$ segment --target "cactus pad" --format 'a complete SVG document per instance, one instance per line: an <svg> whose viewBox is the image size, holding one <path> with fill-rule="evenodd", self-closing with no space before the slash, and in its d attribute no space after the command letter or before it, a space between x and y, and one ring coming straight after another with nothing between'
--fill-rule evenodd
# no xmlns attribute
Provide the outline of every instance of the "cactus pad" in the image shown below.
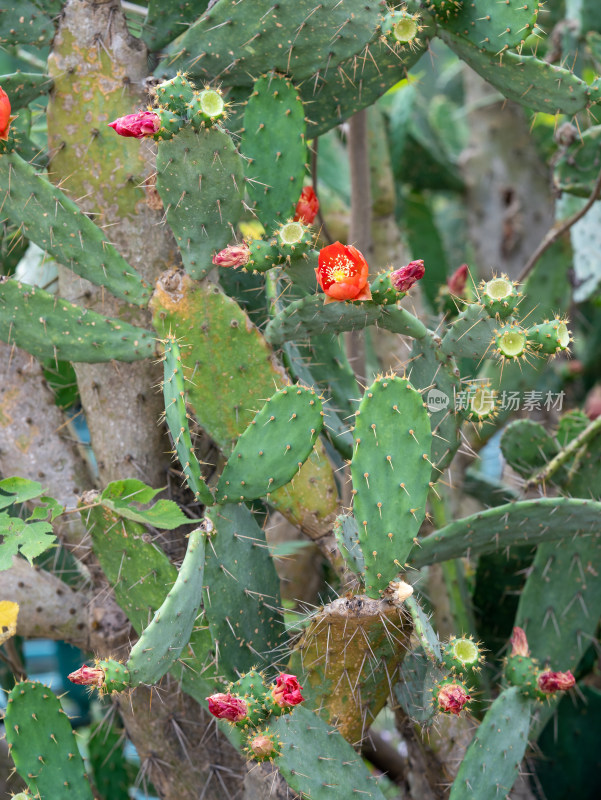
<svg viewBox="0 0 601 800"><path fill-rule="evenodd" d="M407 380L395 376L379 377L367 390L357 412L354 435L355 450L351 464L354 496L353 506L365 563L366 594L375 598L403 568L425 515L431 468L430 458L431 440L430 420L421 396Z"/></svg>
<svg viewBox="0 0 601 800"><path fill-rule="evenodd" d="M257 80L252 93L246 104L240 150L248 160L244 169L248 180L248 193L254 204L257 216L267 230L274 229L276 222L283 222L293 215L296 204L301 194L307 156L306 150L304 112L303 105L294 86L284 77L271 75Z"/></svg>
<svg viewBox="0 0 601 800"><path fill-rule="evenodd" d="M265 404L239 439L221 475L217 489L217 502L222 503L256 499L276 490L290 481L298 471L311 452L323 425L323 416L321 400L312 389L296 385L278 390Z"/></svg>
<svg viewBox="0 0 601 800"><path fill-rule="evenodd" d="M72 798L76 800L92 800L92 792L86 777L83 763L71 725L58 699L49 688L41 684L25 681L15 685L8 696L5 720L6 736L16 768L36 797L51 798Z"/></svg>
<svg viewBox="0 0 601 800"><path fill-rule="evenodd" d="M171 139L160 142L157 157L157 188L166 210L167 221L176 238L186 270L192 277L201 278L212 268L211 256L230 241L242 209L243 173L242 162L229 135L215 127L196 132L189 126L184 128Z"/></svg>
<svg viewBox="0 0 601 800"><path fill-rule="evenodd" d="M115 360L131 362L154 356L156 341L150 332L117 319L112 319L59 298L41 289L9 279L0 279L0 339L9 343L14 343L40 359L56 359L91 363Z"/></svg>

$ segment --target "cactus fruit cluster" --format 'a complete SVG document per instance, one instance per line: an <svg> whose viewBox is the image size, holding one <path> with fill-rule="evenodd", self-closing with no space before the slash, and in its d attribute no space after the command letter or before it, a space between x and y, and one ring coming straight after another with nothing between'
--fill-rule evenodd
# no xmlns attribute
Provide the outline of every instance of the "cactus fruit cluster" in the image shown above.
<svg viewBox="0 0 601 800"><path fill-rule="evenodd" d="M599 323L598 213L601 20L592 0L573 5L567 24L536 0L410 0L397 4L376 0L228 0L127 3L86 0L8 1L0 15L0 159L0 356L5 377L0 403L0 678L6 695L3 725L11 761L26 787L13 798L126 800L129 788L106 789L101 765L117 753L127 777L122 738L131 739L160 800L234 797L262 800L276 791L312 800L418 798L409 779L368 751L383 724L410 744L444 751L445 730L476 729L457 766L443 760L431 790L451 781L450 800L508 798L527 752L567 691L589 673L601 612L601 500L598 477L601 424L575 408L562 416L549 399L593 378L598 359L578 341ZM503 187L506 264L463 265L474 253L463 245L473 182L461 176L459 155L470 144L467 117L502 97L514 102L513 112L553 167L553 182L573 217L561 213L521 278L510 260L526 209ZM92 707L126 730L82 747L55 692L24 673L22 640L47 634L82 648L82 665L67 675L71 684L90 687ZM499 440L510 477L487 473L476 453ZM512 396L525 397L541 419L509 419ZM586 313L568 314L571 260ZM92 438L87 453L74 424L81 415Z"/></svg>

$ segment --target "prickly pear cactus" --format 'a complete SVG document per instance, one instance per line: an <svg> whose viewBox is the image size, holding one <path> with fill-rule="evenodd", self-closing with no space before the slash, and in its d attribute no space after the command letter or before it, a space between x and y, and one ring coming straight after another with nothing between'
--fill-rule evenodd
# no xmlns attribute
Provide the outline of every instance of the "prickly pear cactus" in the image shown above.
<svg viewBox="0 0 601 800"><path fill-rule="evenodd" d="M127 3L86 0L8 0L0 10L0 566L0 680L7 693L4 725L12 764L29 788L16 797L123 800L148 780L160 800L263 800L292 793L307 800L437 796L453 774L450 798L508 798L526 755L565 692L594 683L592 647L601 616L598 465L601 436L599 201L600 173L601 23L593 2L542 5L535 0L407 0L401 4L370 0L228 0ZM56 695L36 680L28 641L41 635L76 645L86 661L62 680L90 688L92 729L76 737ZM125 738L138 750L140 774L130 773ZM411 775L394 755L406 747ZM104 763L116 766L114 780L104 780Z"/></svg>

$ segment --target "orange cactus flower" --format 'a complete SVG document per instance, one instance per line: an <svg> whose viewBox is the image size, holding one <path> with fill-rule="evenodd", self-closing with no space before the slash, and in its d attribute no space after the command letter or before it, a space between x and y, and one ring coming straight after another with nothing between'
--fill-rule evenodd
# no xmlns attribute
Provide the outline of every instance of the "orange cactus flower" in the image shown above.
<svg viewBox="0 0 601 800"><path fill-rule="evenodd" d="M0 140L7 141L11 122L16 118L11 115L11 106L9 98L5 91L0 86Z"/></svg>
<svg viewBox="0 0 601 800"><path fill-rule="evenodd" d="M362 253L351 245L342 245L339 241L320 250L318 261L318 267L315 271L320 286L326 294L325 303L352 300L371 300L371 294L368 282L368 275L369 267Z"/></svg>

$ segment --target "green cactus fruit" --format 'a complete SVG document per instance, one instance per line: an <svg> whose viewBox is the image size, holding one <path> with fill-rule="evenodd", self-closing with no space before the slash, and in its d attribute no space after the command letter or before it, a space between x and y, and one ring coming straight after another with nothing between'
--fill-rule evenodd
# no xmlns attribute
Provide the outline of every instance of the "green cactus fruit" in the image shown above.
<svg viewBox="0 0 601 800"><path fill-rule="evenodd" d="M267 690L265 684L264 674L254 669L251 669L242 675L239 680L230 684L227 689L228 693L244 699L248 709L246 718L234 724L238 727L245 729L249 728L255 728L266 718L267 714L265 703Z"/></svg>
<svg viewBox="0 0 601 800"><path fill-rule="evenodd" d="M480 303L484 306L491 317L497 317L504 319L511 315L514 311L522 294L516 290L517 283L510 281L506 275L502 275L481 284L479 288L479 295Z"/></svg>
<svg viewBox="0 0 601 800"><path fill-rule="evenodd" d="M537 677L539 669L537 660L528 656L516 655L510 655L505 659L504 666L504 676L508 684L519 688L520 692L526 697L533 699L541 699L543 696L538 688L537 681Z"/></svg>
<svg viewBox="0 0 601 800"><path fill-rule="evenodd" d="M164 342L164 373L163 390L165 405L165 419L175 446L175 450L190 488L194 494L195 500L206 505L213 505L213 496L202 475L200 464L193 449L186 408L185 383L180 349L176 339L173 335L169 335Z"/></svg>
<svg viewBox="0 0 601 800"><path fill-rule="evenodd" d="M160 127L155 136L156 141L166 141L171 139L181 130L184 125L186 120L175 112L165 108L158 108L153 110L159 118L160 122Z"/></svg>
<svg viewBox="0 0 601 800"><path fill-rule="evenodd" d="M187 113L187 106L193 98L195 93L195 85L188 79L184 73L178 72L175 77L160 84L154 89L154 93L160 105L166 109L181 117L186 117Z"/></svg>
<svg viewBox="0 0 601 800"><path fill-rule="evenodd" d="M146 305L150 296L150 288L135 269L131 267L107 239L105 233L91 221L67 195L37 172L35 167L24 160L15 152L3 154L0 158L0 192L2 196L2 219L9 218L20 226L25 236L51 255L57 261L97 285L104 286L118 298L137 305Z"/></svg>
<svg viewBox="0 0 601 800"><path fill-rule="evenodd" d="M247 270L262 273L280 264L283 260L275 237L270 239L265 239L251 240L247 242L250 252L249 262L243 267Z"/></svg>
<svg viewBox="0 0 601 800"><path fill-rule="evenodd" d="M376 598L403 569L425 515L431 470L430 455L432 437L429 417L421 396L406 379L393 375L378 378L366 391L357 412L354 432L355 450L351 464L354 497L353 508L359 531L359 538L365 563L364 577L367 595Z"/></svg>
<svg viewBox="0 0 601 800"><path fill-rule="evenodd" d="M403 297L405 293L397 291L392 284L390 278L391 272L390 270L377 276L370 284L370 289L372 297L372 301L380 305L389 305L394 304Z"/></svg>
<svg viewBox="0 0 601 800"><path fill-rule="evenodd" d="M463 675L468 675L473 672L480 670L482 664L485 660L479 643L473 641L472 637L465 636L458 638L451 636L448 642L443 645L442 652L442 660L445 667L453 672Z"/></svg>
<svg viewBox="0 0 601 800"><path fill-rule="evenodd" d="M246 105L240 150L247 159L245 171L248 182L247 191L255 207L256 215L267 230L272 230L277 222L282 222L293 217L296 204L301 194L307 157L305 137L305 112L297 90L287 78L271 74L256 81L251 95Z"/></svg>
<svg viewBox="0 0 601 800"><path fill-rule="evenodd" d="M275 735L267 728L253 729L248 733L243 751L251 760L260 762L277 758L282 755L282 744Z"/></svg>
<svg viewBox="0 0 601 800"><path fill-rule="evenodd" d="M212 88L206 88L203 90L195 93L187 105L187 115L193 128L197 131L214 124L225 117L226 113L226 105L220 90Z"/></svg>
<svg viewBox="0 0 601 800"><path fill-rule="evenodd" d="M124 691L132 685L129 672L125 664L111 659L95 661L95 668L101 670L104 674L104 682L99 688L102 693L110 694L114 692L120 692Z"/></svg>
<svg viewBox="0 0 601 800"><path fill-rule="evenodd" d="M502 361L510 361L514 359L524 358L530 352L532 352L528 339L528 332L516 322L510 322L501 326L494 331L495 335L492 344L495 352Z"/></svg>
<svg viewBox="0 0 601 800"><path fill-rule="evenodd" d="M213 266L211 259L214 252L222 249L231 240L232 228L237 222L242 211L243 173L242 162L230 136L217 128L210 128L197 132L187 126L171 139L159 143L157 158L157 177L156 186L166 210L166 219L174 234L187 272L194 278L202 278Z"/></svg>
<svg viewBox="0 0 601 800"><path fill-rule="evenodd" d="M85 773L85 769L71 725L58 699L49 688L39 683L25 681L16 684L8 695L5 716L6 737L15 767L35 797L81 800L92 800L92 792Z"/></svg>
<svg viewBox="0 0 601 800"><path fill-rule="evenodd" d="M278 390L265 404L239 439L224 469L219 481L216 494L217 502L222 503L256 499L280 488L291 480L311 453L323 425L323 414L321 400L312 389L296 385Z"/></svg>
<svg viewBox="0 0 601 800"><path fill-rule="evenodd" d="M152 333L117 319L112 319L64 300L39 288L9 279L0 279L0 301L2 308L0 319L0 340L15 344L38 358L93 363L113 360L131 362L155 356L156 340Z"/></svg>
<svg viewBox="0 0 601 800"><path fill-rule="evenodd" d="M449 800L505 800L518 776L521 762L526 751L531 712L531 702L522 696L518 687L511 687L500 694L486 713L462 762L452 787Z"/></svg>
<svg viewBox="0 0 601 800"><path fill-rule="evenodd" d="M276 233L276 240L279 253L285 258L298 258L304 254L310 247L313 242L314 237L310 227L304 225L300 222L292 221L288 221L280 226Z"/></svg>
<svg viewBox="0 0 601 800"><path fill-rule="evenodd" d="M403 8L389 12L384 19L381 25L383 34L387 36L393 44L411 44L416 38L420 31L420 18L418 14L412 14Z"/></svg>
<svg viewBox="0 0 601 800"><path fill-rule="evenodd" d="M567 324L567 320L557 317L554 319L534 326L528 329L527 333L528 341L536 352L554 355L559 352L567 350L572 339Z"/></svg>
<svg viewBox="0 0 601 800"><path fill-rule="evenodd" d="M486 421L491 419L498 413L497 394L490 383L484 383L480 381L475 381L466 383L467 401L465 409L462 409L462 414L469 420L477 424L481 424Z"/></svg>

